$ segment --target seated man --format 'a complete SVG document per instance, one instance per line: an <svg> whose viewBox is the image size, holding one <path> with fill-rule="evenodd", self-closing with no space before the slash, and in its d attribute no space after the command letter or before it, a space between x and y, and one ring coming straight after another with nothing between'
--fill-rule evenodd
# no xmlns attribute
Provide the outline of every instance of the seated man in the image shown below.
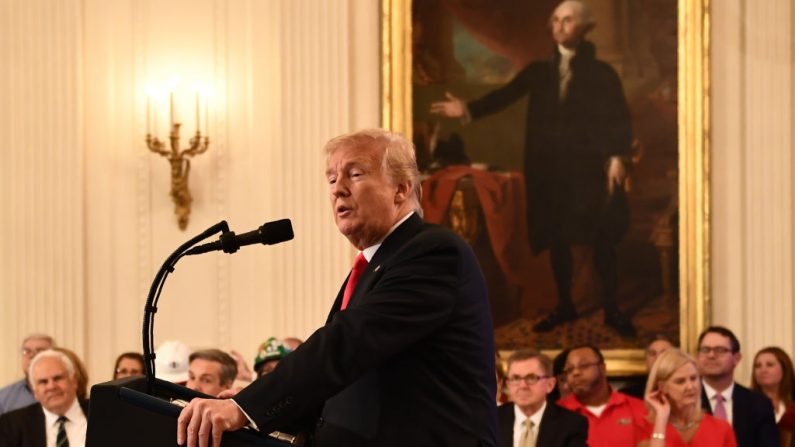
<svg viewBox="0 0 795 447"><path fill-rule="evenodd" d="M281 341L271 336L268 340L260 345L254 364L254 369L257 378L261 377L273 371L279 361L293 350L287 344L287 340Z"/></svg>
<svg viewBox="0 0 795 447"><path fill-rule="evenodd" d="M547 401L548 394L554 389L556 380L552 373L552 361L546 356L531 350L518 350L509 357L506 378L507 392L512 403L498 407L499 447L532 446L555 447L559 446L572 447L585 447L588 434L588 423L585 417Z"/></svg>
<svg viewBox="0 0 795 447"><path fill-rule="evenodd" d="M643 400L644 398L645 391L648 374L657 358L661 353L674 346L662 333L654 336L647 345L645 351L645 362L647 375L642 377L642 379L620 390L621 392L637 398Z"/></svg>
<svg viewBox="0 0 795 447"><path fill-rule="evenodd" d="M189 356L188 379L186 386L191 389L213 396L218 396L221 392L231 388L237 375L237 363L229 354L217 349L208 349L194 352Z"/></svg>
<svg viewBox="0 0 795 447"><path fill-rule="evenodd" d="M732 331L722 326L710 326L699 335L697 361L702 380L701 402L703 409L717 418L729 422L734 429L738 447L746 447L779 446L779 437L772 405L767 397L762 394L742 386L734 381L734 370L741 359L740 342Z"/></svg>
<svg viewBox="0 0 795 447"><path fill-rule="evenodd" d="M0 415L10 411L30 405L36 402L28 383L28 379L27 375L31 360L40 352L51 348L55 345L52 339L49 335L39 334L31 334L23 340L20 352L20 359L23 373L25 377L0 389Z"/></svg>
<svg viewBox="0 0 795 447"><path fill-rule="evenodd" d="M640 400L613 390L608 383L604 358L599 349L591 345L582 345L572 348L567 357L564 371L572 394L561 400L559 404L586 417L589 423L588 434L588 446L595 447L634 446L642 439L636 439L634 426L641 423L647 413L644 403Z"/></svg>
<svg viewBox="0 0 795 447"><path fill-rule="evenodd" d="M85 444L87 424L87 402L77 398L77 390L78 386L75 366L66 354L52 350L46 350L38 354L31 362L28 375L33 393L38 402L0 416L0 447L12 447L81 446Z"/></svg>

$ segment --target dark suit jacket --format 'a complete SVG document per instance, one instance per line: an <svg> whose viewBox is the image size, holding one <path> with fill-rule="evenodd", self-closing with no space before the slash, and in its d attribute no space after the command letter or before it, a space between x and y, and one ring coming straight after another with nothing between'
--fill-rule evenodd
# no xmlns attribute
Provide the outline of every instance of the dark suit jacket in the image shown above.
<svg viewBox="0 0 795 447"><path fill-rule="evenodd" d="M772 447L779 446L779 435L775 420L775 416L772 405L768 398L761 394L735 383L732 398L732 425L736 436L738 447ZM710 402L702 385L702 407L706 412L712 413Z"/></svg>
<svg viewBox="0 0 795 447"><path fill-rule="evenodd" d="M559 98L560 54L556 46L552 59L534 61L519 71L509 83L468 104L473 120L495 113L528 96L525 129L525 147L524 160L528 233L533 250L537 253L547 249L555 241L591 244L597 234L617 241L626 231L628 224L628 209L624 200L608 201L605 163L612 156L627 157L632 143L631 119L619 76L609 64L597 59L594 45L584 40L579 45L570 63L572 75L565 101Z"/></svg>
<svg viewBox="0 0 795 447"><path fill-rule="evenodd" d="M588 427L588 422L585 417L575 412L563 408L552 402L548 402L540 425L536 442L537 447L587 447ZM515 421L514 403L509 403L498 407L499 443L500 447L513 447L513 428Z"/></svg>
<svg viewBox="0 0 795 447"><path fill-rule="evenodd" d="M415 213L385 239L364 272L346 310L339 311L344 283L325 324L292 353L280 361L276 369L241 391L234 399L263 431L278 429L322 411L315 433L314 445L327 446L497 446L493 330L484 279L472 250L462 239L441 227L424 223Z"/></svg>
<svg viewBox="0 0 795 447"><path fill-rule="evenodd" d="M46 438L45 417L41 404L37 402L31 405L3 414L0 418L0 447L46 447ZM88 418L88 402L81 400L79 402L84 413Z"/></svg>

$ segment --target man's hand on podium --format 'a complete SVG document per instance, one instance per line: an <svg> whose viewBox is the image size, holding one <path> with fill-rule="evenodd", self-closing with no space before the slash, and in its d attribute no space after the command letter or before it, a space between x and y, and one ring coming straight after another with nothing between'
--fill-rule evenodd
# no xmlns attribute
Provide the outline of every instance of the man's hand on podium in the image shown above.
<svg viewBox="0 0 795 447"><path fill-rule="evenodd" d="M178 419L177 445L181 445L205 447L220 447L221 439L223 431L233 431L244 427L248 422L247 418L233 401L229 400L205 399L195 398L182 411ZM212 437L212 444L209 443Z"/></svg>

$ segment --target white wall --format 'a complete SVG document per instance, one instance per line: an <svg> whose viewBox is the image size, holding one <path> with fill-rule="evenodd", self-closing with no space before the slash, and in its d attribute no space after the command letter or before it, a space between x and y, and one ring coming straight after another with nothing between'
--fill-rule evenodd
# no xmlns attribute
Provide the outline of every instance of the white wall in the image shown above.
<svg viewBox="0 0 795 447"><path fill-rule="evenodd" d="M115 356L124 350L141 350L141 319L148 288L159 266L179 244L224 218L237 233L252 230L268 220L292 218L296 240L278 246L245 248L233 256L217 253L183 259L165 285L156 319L155 342L178 337L194 347L236 348L253 359L257 345L271 335L307 337L322 322L352 259L349 243L337 233L327 206L322 144L332 136L357 128L378 126L380 113L378 3L367 0L320 2L309 0L214 1L210 0L76 0L63 2L4 0L0 2L0 58L10 62L0 76L3 145L1 242L4 255L0 272L0 356L16 360L20 339L32 330L52 333L61 345L75 349L87 362L92 383L109 379ZM176 74L189 84L196 79L213 86L209 151L193 159L190 182L194 208L186 232L178 230L169 194L169 163L146 148L146 83L163 82ZM0 384L20 376L16 361L0 364ZM188 131L193 132L192 104L187 97L179 107Z"/></svg>
<svg viewBox="0 0 795 447"><path fill-rule="evenodd" d="M151 279L166 256L183 241L223 218L238 232L253 229L265 221L289 216L293 221L297 239L279 246L244 249L233 256L211 254L182 260L166 285L156 321L156 341L179 337L194 346L236 347L252 358L256 345L270 335L307 335L321 322L350 263L351 249L334 229L326 206L320 149L325 139L348 130L379 124L379 2L368 0L168 0L64 0L0 0L0 60L9 61L0 73L0 156L0 214L0 356L0 384L19 376L17 347L22 336L33 331L49 332L88 361L92 383L108 379L115 354L127 349L140 350L141 312ZM793 6L789 0L722 0L711 2L712 128L712 321L735 329L744 343L745 360L737 377L747 383L751 355L764 345L777 344L793 353L793 199L795 91L793 67ZM189 83L194 75L215 87L210 150L194 160L190 183L194 199L190 225L184 233L177 229L170 200L167 162L145 148L145 85L177 73Z"/></svg>
<svg viewBox="0 0 795 447"><path fill-rule="evenodd" d="M744 361L736 377L742 382L750 383L751 363L754 353L764 346L778 345L795 354L793 335L793 170L793 129L795 125L795 58L793 52L794 14L792 0L721 0L712 2L712 137L712 272L713 322L727 326L735 331L743 344Z"/></svg>

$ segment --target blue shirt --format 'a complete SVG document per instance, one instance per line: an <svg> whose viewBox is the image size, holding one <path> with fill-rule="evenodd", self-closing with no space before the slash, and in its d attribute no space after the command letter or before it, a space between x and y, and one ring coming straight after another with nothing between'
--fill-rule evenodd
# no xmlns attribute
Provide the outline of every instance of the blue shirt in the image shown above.
<svg viewBox="0 0 795 447"><path fill-rule="evenodd" d="M30 405L36 402L36 401L31 391L28 387L26 379L22 379L1 389L0 390L0 415L10 411Z"/></svg>

